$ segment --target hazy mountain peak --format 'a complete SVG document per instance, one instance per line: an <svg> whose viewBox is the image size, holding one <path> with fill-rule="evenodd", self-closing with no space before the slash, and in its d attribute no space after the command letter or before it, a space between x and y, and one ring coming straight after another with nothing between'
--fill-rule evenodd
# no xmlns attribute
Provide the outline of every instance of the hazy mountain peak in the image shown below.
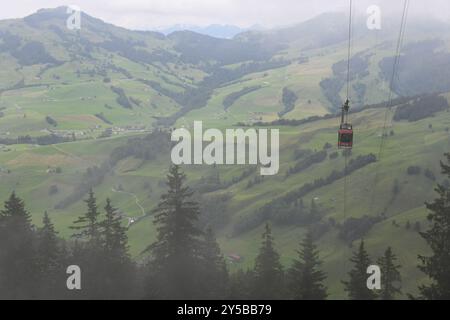
<svg viewBox="0 0 450 320"><path fill-rule="evenodd" d="M183 24L178 24L169 27L157 30L157 31L162 33L166 35L169 35L175 32L182 31L190 31L201 34L217 38L227 39L231 39L236 35L245 31L249 29L239 27L234 25L228 25L214 24L206 26L187 25Z"/></svg>
<svg viewBox="0 0 450 320"><path fill-rule="evenodd" d="M61 7L51 8L43 8L29 15L24 18L25 21L42 22L44 22L51 19L67 19L68 15L67 12L68 6L59 6Z"/></svg>

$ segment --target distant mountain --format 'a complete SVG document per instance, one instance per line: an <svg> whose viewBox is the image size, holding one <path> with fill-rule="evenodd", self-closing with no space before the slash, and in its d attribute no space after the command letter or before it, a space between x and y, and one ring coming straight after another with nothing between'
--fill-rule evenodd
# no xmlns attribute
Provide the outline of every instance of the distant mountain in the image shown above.
<svg viewBox="0 0 450 320"><path fill-rule="evenodd" d="M174 32L181 31L190 31L217 38L231 39L238 34L247 31L255 29L253 28L241 28L237 26L231 25L223 25L215 24L207 26L202 27L200 26L178 24L167 28L156 30L159 32L168 35Z"/></svg>
<svg viewBox="0 0 450 320"><path fill-rule="evenodd" d="M0 70L8 70L0 74L0 90L5 91L32 86L55 83L71 84L87 75L90 81L120 81L121 76L140 85L144 83L163 97L172 100L172 106L176 108L170 117L158 115L159 122L167 118L170 124L193 109L200 109L208 105L213 92L225 85L258 77L258 73L282 68L286 79L295 75L294 66L303 63L307 64L311 59L324 60L315 72L313 98L323 94L326 99L320 103L323 108L334 110L340 106L346 77L344 72L346 64L342 56L341 60L320 58L338 51L347 49L347 16L341 13L326 13L293 26L268 30L245 30L234 26L212 25L208 27L184 26L175 26L162 32L126 30L83 13L81 30L70 30L66 28L67 13L66 6L53 9L43 9L25 18L0 21ZM399 71L404 80L401 86L395 88L398 95L411 95L415 92L424 93L450 91L450 82L447 75L450 71L450 54L447 48L449 26L440 22L415 20L409 22L405 45L420 41L421 45L412 47L405 52ZM367 29L363 16L355 18L353 44L367 43L363 50L355 50L352 62L352 88L357 96L356 104L379 102L380 97L384 97L380 82L388 81L393 59L395 40L398 30L398 21L386 19L380 32L375 33ZM373 57L374 50L383 51L379 56ZM418 53L424 63L415 63ZM263 81L274 86L278 82ZM195 29L193 30L173 31L177 29Z"/></svg>
<svg viewBox="0 0 450 320"><path fill-rule="evenodd" d="M396 116L390 123L385 152L376 165L370 153L378 154L386 123L385 103L392 74L400 18L383 20L383 28L378 32L367 30L364 17L355 18L349 89L353 107L376 104L350 116L356 130L355 148L346 170L344 157L334 148L338 119L333 117L346 95L348 18L345 14L328 13L289 27L266 30L234 30L240 34L224 33L233 26L209 27L210 33L184 26L163 32L127 30L83 13L80 31L66 28L67 9L42 9L24 19L0 20L0 202L14 190L25 199L35 224L47 210L64 236L69 236L69 226L85 208L82 201L90 188L95 189L100 205L109 195L125 219L139 217L128 231L133 256L140 254L154 235L151 215L142 218L142 207L150 213L165 189L164 176L170 161L169 147L156 128L191 127L192 122L202 120L207 128L234 128L237 122L251 124L271 121L280 131L280 175L262 179L256 167L186 166L189 183L201 198L203 214L200 223L215 228L224 252L236 252L246 259L237 267L247 268L253 263L260 232L267 220L273 225L284 263L291 260L303 234L309 229L318 241L326 262L331 298L346 298L341 283L351 244L366 238L373 258L391 245L398 252L404 278L403 291L412 294L421 278L416 269L417 254L426 254L418 232L427 226L424 202L433 199L435 182L450 184L446 178L439 176L439 160L448 148L450 119L444 98L433 96L396 100L402 106L391 109ZM450 29L447 24L416 19L409 19L395 87L395 97L445 91L444 97L450 100ZM344 175L348 180L347 199L343 198ZM140 138L151 129L157 138ZM408 174L408 167L419 168L420 174ZM348 212L342 211L345 199Z"/></svg>

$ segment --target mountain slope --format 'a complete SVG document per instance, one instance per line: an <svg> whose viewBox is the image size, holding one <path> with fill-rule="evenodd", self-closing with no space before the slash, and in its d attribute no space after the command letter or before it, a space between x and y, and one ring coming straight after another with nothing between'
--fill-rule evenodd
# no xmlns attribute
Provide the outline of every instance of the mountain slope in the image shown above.
<svg viewBox="0 0 450 320"><path fill-rule="evenodd" d="M416 269L416 255L427 251L417 231L428 227L423 202L434 198L433 187L437 182L448 183L439 174L439 161L448 149L450 120L448 111L437 104L437 96L400 100L387 116L388 135L380 157L379 150L386 112L383 104L360 110L351 115L355 130L355 147L351 156L351 175L343 179L344 157L335 147L338 119L332 115L340 106L344 93L346 49L345 15L328 14L288 29L244 33L232 39L219 39L190 32L176 32L167 37L159 33L131 31L113 26L83 14L81 31L65 30L65 8L42 10L26 19L0 21L0 200L14 190L25 199L36 224L47 210L64 236L70 237L69 225L84 209L83 198L88 187L93 187L100 202L110 196L122 213L125 225L134 220L129 231L132 252L136 259L155 236L151 212L165 188L164 179L169 163L168 127L175 125L190 128L195 120L204 120L204 126L225 129L236 125L279 120L270 128L281 128L281 166L279 176L260 178L257 168L245 166L185 166L189 181L202 205L201 226L212 225L217 231L225 254L236 253L244 257L243 262L230 267L234 270L251 266L257 251L262 226L266 220L273 224L277 244L286 265L291 262L300 239L309 228L313 231L326 264L331 298L343 298L341 281L346 272L352 244L364 237L371 253L377 257L389 244L400 257L405 293L413 292L423 277ZM448 101L450 86L445 76L450 70L447 28L441 24L425 30L412 23L402 58L399 77L395 90L397 95L413 95L438 91ZM352 108L386 101L395 41L394 25L379 34L358 31L354 42L351 75ZM285 92L297 96L292 107L286 106ZM312 116L323 116L289 126L286 120L305 119ZM411 113L419 114L418 119L408 118ZM423 57L423 63L417 63L416 56ZM439 107L433 113L432 103ZM143 217L142 206L148 215Z"/></svg>

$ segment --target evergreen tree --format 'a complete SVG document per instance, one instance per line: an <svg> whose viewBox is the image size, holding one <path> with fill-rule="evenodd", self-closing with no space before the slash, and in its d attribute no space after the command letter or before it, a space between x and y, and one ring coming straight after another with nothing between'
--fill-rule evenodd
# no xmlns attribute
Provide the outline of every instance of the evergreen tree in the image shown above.
<svg viewBox="0 0 450 320"><path fill-rule="evenodd" d="M92 246L100 246L100 223L98 218L100 214L97 207L96 200L93 190L91 188L88 198L85 202L88 208L87 212L76 220L71 228L72 229L78 231L73 236L77 238L82 238L86 240Z"/></svg>
<svg viewBox="0 0 450 320"><path fill-rule="evenodd" d="M396 264L397 257L393 253L390 246L385 252L383 257L379 258L377 262L380 267L382 276L382 286L380 294L380 298L383 300L394 300L396 295L401 294L400 286L401 280L401 276L399 270L401 266Z"/></svg>
<svg viewBox="0 0 450 320"><path fill-rule="evenodd" d="M83 275L83 290L80 292L72 292L76 297L86 299L101 299L105 297L108 278L106 270L110 269L106 262L106 258L101 235L101 221L99 221L99 213L95 196L92 190L90 190L88 198L85 202L87 206L87 210L85 214L77 219L71 229L77 231L73 236L77 241L70 260L75 264L79 266Z"/></svg>
<svg viewBox="0 0 450 320"><path fill-rule="evenodd" d="M151 273L149 281L155 287L147 289L152 291L152 296L156 293L160 298L179 299L194 299L200 295L199 284L201 280L200 267L202 262L201 251L201 238L202 233L196 226L199 214L199 208L197 203L191 200L193 193L185 184L186 176L180 170L180 166L172 166L167 177L169 190L163 195L155 211L154 223L157 229L156 241L146 249L152 254L152 260L150 264Z"/></svg>
<svg viewBox="0 0 450 320"><path fill-rule="evenodd" d="M364 241L361 241L358 252L355 252L350 260L354 265L352 270L348 273L350 278L348 282L344 281L345 290L351 300L372 300L376 297L374 292L367 288L367 268L371 265L371 261L369 256L364 246Z"/></svg>
<svg viewBox="0 0 450 320"><path fill-rule="evenodd" d="M301 243L301 249L298 251L299 259L295 260L289 272L290 278L290 286L292 298L296 300L322 300L326 299L327 295L326 289L322 282L326 279L325 273L320 270L322 263L319 258L319 254L316 247L313 242L312 234L308 233L305 238Z"/></svg>
<svg viewBox="0 0 450 320"><path fill-rule="evenodd" d="M239 269L238 271L230 275L229 298L231 300L251 300L253 297L252 287L254 282L254 274L253 270L249 270L245 271Z"/></svg>
<svg viewBox="0 0 450 320"><path fill-rule="evenodd" d="M36 266L36 254L34 246L35 238L34 228L31 223L31 217L28 211L25 209L24 202L13 192L8 200L4 203L4 209L0 211L0 298L7 299L27 299L36 298L37 281Z"/></svg>
<svg viewBox="0 0 450 320"><path fill-rule="evenodd" d="M60 297L65 289L65 272L64 267L65 253L60 244L60 240L58 237L53 224L46 211L43 218L43 227L38 230L37 253L37 269L39 274L40 286L40 298L44 298L47 299Z"/></svg>
<svg viewBox="0 0 450 320"><path fill-rule="evenodd" d="M109 257L117 259L119 262L128 261L129 257L128 252L128 245L127 228L122 225L122 218L117 213L117 209L113 207L109 198L106 200L105 213L105 220L100 224L102 228L101 232L102 236L104 249Z"/></svg>
<svg viewBox="0 0 450 320"><path fill-rule="evenodd" d="M428 231L420 233L430 247L432 252L432 256L419 256L420 264L419 269L427 275L433 282L429 285L424 285L419 288L422 298L432 300L446 300L450 299L450 189L438 184L436 191L439 197L431 203L426 203L427 209L431 211L428 217L428 219L432 225ZM442 173L450 178L450 154L446 154L448 166L441 161Z"/></svg>
<svg viewBox="0 0 450 320"><path fill-rule="evenodd" d="M228 279L228 273L225 260L211 228L208 228L205 234L204 246L202 254L204 261L202 266L203 270L203 282L205 285L202 295L208 299L224 299L227 293Z"/></svg>
<svg viewBox="0 0 450 320"><path fill-rule="evenodd" d="M116 209L112 205L110 199L106 199L106 206L104 207L105 213L105 218L101 223L101 229L104 259L101 261L105 267L102 276L104 278L105 292L104 296L109 299L128 298L132 298L133 285L135 285L135 272L133 264L128 253L128 245L127 228L122 225L122 220Z"/></svg>
<svg viewBox="0 0 450 320"><path fill-rule="evenodd" d="M265 227L265 230L262 236L263 239L261 248L255 262L253 294L254 298L263 300L274 299L280 299L284 297L284 276L279 254L274 247L274 241L269 224L267 223Z"/></svg>

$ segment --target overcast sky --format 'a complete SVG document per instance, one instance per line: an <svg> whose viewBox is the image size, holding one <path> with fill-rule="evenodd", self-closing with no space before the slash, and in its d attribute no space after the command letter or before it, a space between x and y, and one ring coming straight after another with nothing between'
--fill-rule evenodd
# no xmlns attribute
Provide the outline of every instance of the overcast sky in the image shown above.
<svg viewBox="0 0 450 320"><path fill-rule="evenodd" d="M77 5L85 12L108 22L131 29L157 29L178 24L205 26L211 24L229 24L244 27L255 25L266 27L271 27L289 25L300 22L324 12L347 10L349 0L75 0L70 2L61 0L17 0L9 1L3 0L0 9L0 19L24 17L36 11L40 8L50 8L65 5ZM450 0L411 0L411 15L419 14L438 17L445 20L450 21ZM364 13L370 4L379 4L383 13L389 14L400 11L403 1L399 0L354 0L355 12Z"/></svg>

